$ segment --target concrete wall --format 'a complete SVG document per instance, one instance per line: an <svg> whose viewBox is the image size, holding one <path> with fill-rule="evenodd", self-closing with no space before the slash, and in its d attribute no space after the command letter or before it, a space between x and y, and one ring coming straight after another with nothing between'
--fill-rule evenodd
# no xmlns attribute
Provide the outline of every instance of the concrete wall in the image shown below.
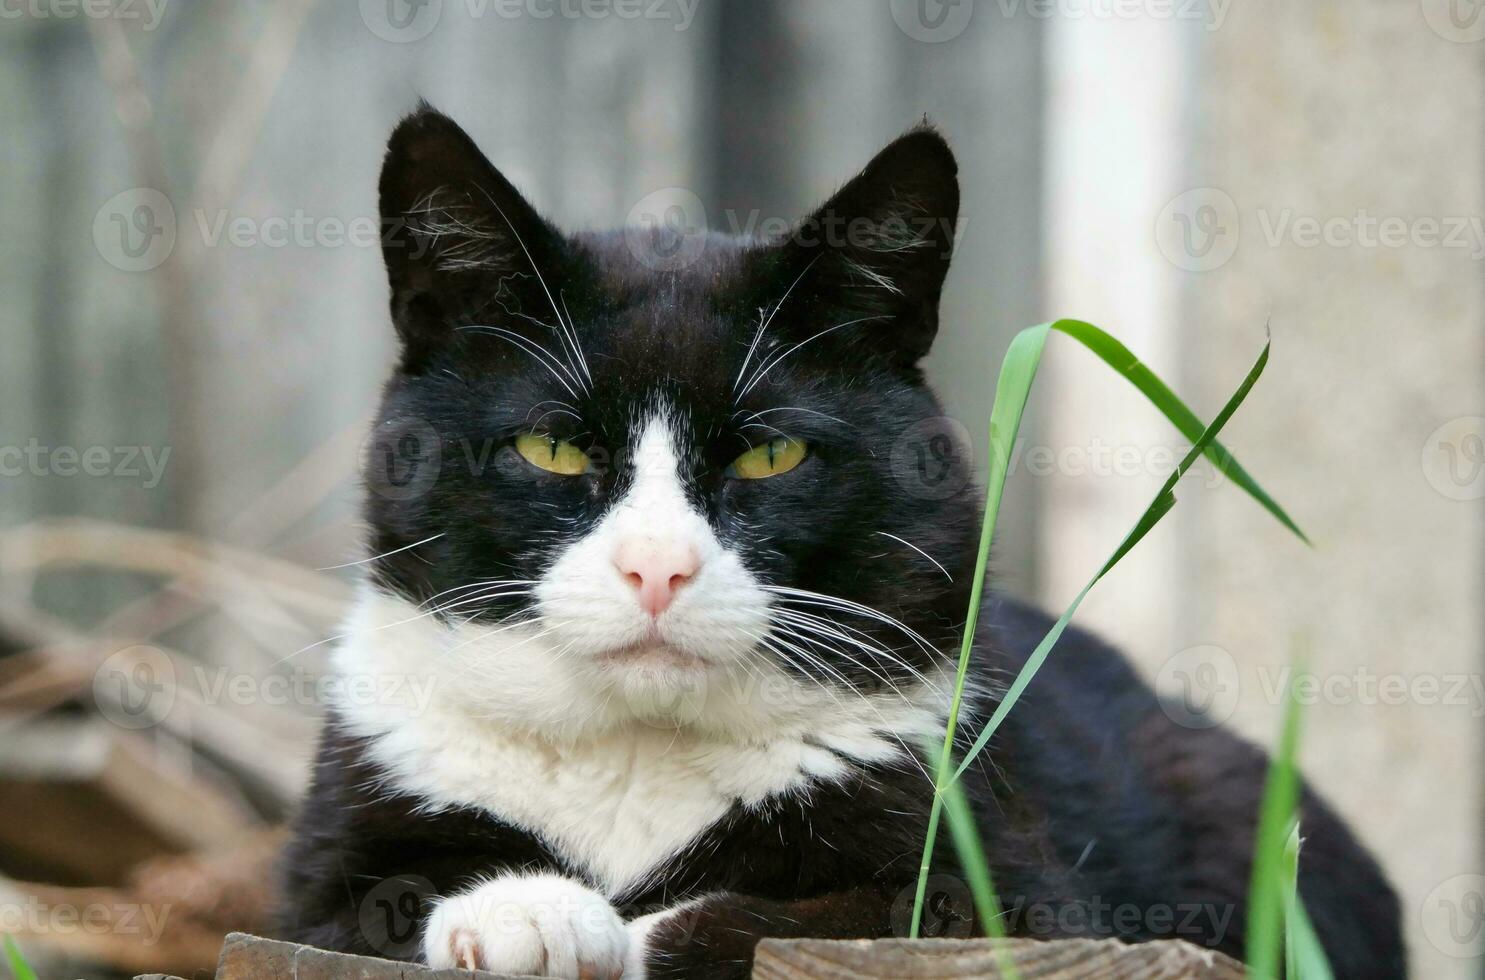
<svg viewBox="0 0 1485 980"><path fill-rule="evenodd" d="M1090 164L1076 193L1104 199L1078 237L1107 244L1107 252L1051 249L1049 279L1065 287L1056 312L1091 316L1154 312L1156 324L1110 321L1107 326L1149 345L1150 358L1207 418L1240 379L1272 324L1275 351L1268 371L1223 438L1254 475L1285 504L1316 543L1307 550L1236 489L1187 478L1178 510L1135 561L1089 601L1083 618L1135 650L1141 666L1169 694L1191 681L1241 732L1267 745L1277 736L1283 670L1303 651L1315 678L1305 719L1303 762L1310 779L1355 826L1401 891L1417 977L1479 977L1481 872L1482 602L1485 587L1485 340L1482 125L1485 121L1485 20L1448 4L1243 1L1191 21L1056 24L1049 61L1083 50L1081 65L1104 62L1115 91L1089 92L1086 72L1070 79L1072 106L1104 101L1113 114L1153 76L1180 78L1182 149L1158 157L1159 192L1127 160L1140 152L1113 140L1111 169ZM1043 518L1043 558L1046 600L1061 604L1159 481L1144 472L1102 487L1060 477ZM1131 392L1085 388L1093 369L1079 365L1059 377L1062 399L1095 413L1140 411ZM1125 42L1118 54L1079 46L1098 33ZM1158 45L1147 70L1125 60ZM1109 437L1147 448L1148 431ZM1128 305L1145 293L1161 297L1145 309Z"/></svg>

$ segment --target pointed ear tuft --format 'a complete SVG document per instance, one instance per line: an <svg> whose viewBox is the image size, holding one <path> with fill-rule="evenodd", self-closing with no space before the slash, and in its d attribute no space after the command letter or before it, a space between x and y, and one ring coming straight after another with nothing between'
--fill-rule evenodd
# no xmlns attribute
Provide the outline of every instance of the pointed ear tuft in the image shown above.
<svg viewBox="0 0 1485 980"><path fill-rule="evenodd" d="M390 282L392 317L404 346L404 363L414 364L449 339L458 321L485 314L493 303L510 313L535 314L535 269L556 270L561 262L561 237L484 156L470 137L452 120L424 103L396 127L389 142L378 187L383 228L383 252Z"/></svg>
<svg viewBox="0 0 1485 980"><path fill-rule="evenodd" d="M953 249L959 209L957 162L943 137L926 121L892 142L874 157L864 170L797 227L786 248L784 268L809 269L807 294L817 303L881 318L864 329L878 338L877 346L898 362L915 363L929 350L937 330L939 299Z"/></svg>

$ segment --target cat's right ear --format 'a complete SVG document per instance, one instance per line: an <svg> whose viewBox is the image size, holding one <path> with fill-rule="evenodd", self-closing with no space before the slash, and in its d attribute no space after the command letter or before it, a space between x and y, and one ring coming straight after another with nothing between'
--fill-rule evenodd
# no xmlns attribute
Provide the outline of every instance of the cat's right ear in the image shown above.
<svg viewBox="0 0 1485 980"><path fill-rule="evenodd" d="M403 345L405 367L414 371L430 354L452 339L456 327L498 315L540 317L547 283L562 268L562 237L491 164L460 126L425 103L398 125L390 137L379 184L383 252L391 291L391 315Z"/></svg>

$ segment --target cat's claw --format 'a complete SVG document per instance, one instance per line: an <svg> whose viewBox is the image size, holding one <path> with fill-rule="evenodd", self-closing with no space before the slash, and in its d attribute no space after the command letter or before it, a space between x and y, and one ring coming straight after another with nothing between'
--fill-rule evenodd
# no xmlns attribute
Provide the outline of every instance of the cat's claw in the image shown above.
<svg viewBox="0 0 1485 980"><path fill-rule="evenodd" d="M580 980L631 980L625 969L630 936L623 921L605 898L576 881L556 874L502 876L438 902L428 921L423 940L425 958L431 967L481 969L494 972Z"/></svg>
<svg viewBox="0 0 1485 980"><path fill-rule="evenodd" d="M472 971L484 969L479 953L478 935L472 930L460 928L453 931L449 938L449 943L455 963L458 967Z"/></svg>

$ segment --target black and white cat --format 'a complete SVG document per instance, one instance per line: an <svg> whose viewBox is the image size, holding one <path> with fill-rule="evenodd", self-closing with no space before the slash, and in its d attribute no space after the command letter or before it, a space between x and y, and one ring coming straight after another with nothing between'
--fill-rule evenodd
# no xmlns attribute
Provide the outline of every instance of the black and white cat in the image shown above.
<svg viewBox="0 0 1485 980"><path fill-rule="evenodd" d="M680 237L664 227L564 236L539 216L452 121L424 106L391 136L380 185L392 314L402 348L369 452L370 571L334 657L349 695L332 710L285 874L284 933L322 947L549 977L745 977L760 937L876 937L903 934L932 792L915 751L941 734L982 514L963 445L955 444L918 366L933 341L958 211L957 165L942 137L927 126L907 132L783 241ZM1218 728L1179 728L1115 650L1071 629L966 781L1012 933L1185 939L1241 956L1253 829L1266 763L1262 753ZM1305 795L1302 894L1339 977L1398 977L1405 971L1397 902L1376 865L1321 800ZM973 697L959 729L972 737L1049 620L999 597L986 600L976 647ZM963 936L974 926L951 845L938 851L931 933ZM937 482L913 462L929 450Z"/></svg>

